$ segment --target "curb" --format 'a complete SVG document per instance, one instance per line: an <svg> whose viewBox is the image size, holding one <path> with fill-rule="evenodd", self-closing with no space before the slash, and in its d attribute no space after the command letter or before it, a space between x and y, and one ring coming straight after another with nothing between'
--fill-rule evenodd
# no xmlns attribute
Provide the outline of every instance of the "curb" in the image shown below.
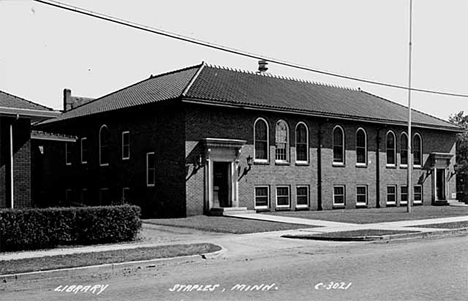
<svg viewBox="0 0 468 301"><path fill-rule="evenodd" d="M220 245L216 245L222 249L211 253L198 254L182 256L135 261L97 265L69 268L39 271L11 274L0 275L0 282L4 283L16 281L24 281L37 280L77 276L78 275L91 272L108 273L116 273L120 272L127 273L131 273L141 269L146 269L155 268L157 263L166 262L170 262L185 261L191 259L200 258L200 260L215 259L227 252L227 249ZM201 255L205 255L206 259L202 259Z"/></svg>
<svg viewBox="0 0 468 301"><path fill-rule="evenodd" d="M282 235L283 238L300 239L318 240L327 241L364 241L383 241L398 240L409 239L424 238L442 236L449 235L468 234L468 228L458 228L460 229L440 230L436 231L420 232L413 233L395 234L390 235L368 236L341 237L328 237L325 235L319 235L311 234L307 235L301 234L290 234Z"/></svg>

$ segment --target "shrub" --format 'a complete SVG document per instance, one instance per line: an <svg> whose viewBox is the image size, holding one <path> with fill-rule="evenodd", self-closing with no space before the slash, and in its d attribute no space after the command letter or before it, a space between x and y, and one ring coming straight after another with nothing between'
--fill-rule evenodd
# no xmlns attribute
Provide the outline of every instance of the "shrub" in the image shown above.
<svg viewBox="0 0 468 301"><path fill-rule="evenodd" d="M51 248L61 245L84 244L111 243L134 240L141 228L140 208L136 206L124 205L120 206L109 206L74 208L23 209L10 209L0 210L0 251L12 251Z"/></svg>

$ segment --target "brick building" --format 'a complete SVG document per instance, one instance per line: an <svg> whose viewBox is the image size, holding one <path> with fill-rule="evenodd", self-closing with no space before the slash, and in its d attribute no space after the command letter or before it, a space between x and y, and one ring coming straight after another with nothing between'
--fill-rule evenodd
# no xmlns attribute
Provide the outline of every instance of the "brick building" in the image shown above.
<svg viewBox="0 0 468 301"><path fill-rule="evenodd" d="M47 180L55 182L56 198L87 204L107 204L124 200L141 206L146 216L182 216L222 212L240 208L255 210L317 210L321 209L400 206L407 202L407 108L366 92L277 76L262 72L248 72L203 64L155 76L67 111L59 117L42 123L38 129L76 136L77 142L64 145L53 155L56 173ZM445 121L413 110L412 149L413 204L430 205L456 198L453 171L456 135L461 129Z"/></svg>
<svg viewBox="0 0 468 301"><path fill-rule="evenodd" d="M31 138L32 134L31 127L32 123L59 116L60 112L56 112L51 109L16 96L0 91L0 208L24 208L33 206L32 197L32 184L31 149Z"/></svg>

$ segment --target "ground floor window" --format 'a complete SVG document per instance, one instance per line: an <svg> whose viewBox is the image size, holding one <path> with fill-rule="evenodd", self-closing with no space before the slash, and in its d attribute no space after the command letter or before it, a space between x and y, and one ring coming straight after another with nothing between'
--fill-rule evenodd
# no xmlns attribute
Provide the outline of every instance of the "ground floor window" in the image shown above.
<svg viewBox="0 0 468 301"><path fill-rule="evenodd" d="M109 205L110 203L110 193L109 188L101 188L99 191L99 199L100 205Z"/></svg>
<svg viewBox="0 0 468 301"><path fill-rule="evenodd" d="M297 186L296 189L296 206L299 207L308 207L309 205L309 187L307 186Z"/></svg>
<svg viewBox="0 0 468 301"><path fill-rule="evenodd" d="M287 186L280 186L276 188L276 207L289 207L290 205L290 200L289 187Z"/></svg>
<svg viewBox="0 0 468 301"><path fill-rule="evenodd" d="M401 192L400 205L404 205L407 204L408 198L408 191L407 186L401 186Z"/></svg>
<svg viewBox="0 0 468 301"><path fill-rule="evenodd" d="M255 187L255 208L260 209L265 208L269 208L269 187L267 186L258 186L260 187Z"/></svg>
<svg viewBox="0 0 468 301"><path fill-rule="evenodd" d="M387 187L387 205L395 205L396 203L396 186L394 185L390 185L388 186Z"/></svg>
<svg viewBox="0 0 468 301"><path fill-rule="evenodd" d="M367 186L365 185L358 185L356 188L356 206L366 206L367 204Z"/></svg>
<svg viewBox="0 0 468 301"><path fill-rule="evenodd" d="M146 154L146 179L147 185L148 187L152 187L155 186L155 154L154 152L150 152Z"/></svg>
<svg viewBox="0 0 468 301"><path fill-rule="evenodd" d="M129 201L130 197L130 189L129 187L126 187L122 188L122 203L125 203Z"/></svg>
<svg viewBox="0 0 468 301"><path fill-rule="evenodd" d="M333 195L333 205L336 206L344 206L345 204L345 186L341 186L343 185L339 186L334 186Z"/></svg>
<svg viewBox="0 0 468 301"><path fill-rule="evenodd" d="M422 193L422 186L420 185L415 185L414 188L414 203L417 204L421 204L423 200Z"/></svg>

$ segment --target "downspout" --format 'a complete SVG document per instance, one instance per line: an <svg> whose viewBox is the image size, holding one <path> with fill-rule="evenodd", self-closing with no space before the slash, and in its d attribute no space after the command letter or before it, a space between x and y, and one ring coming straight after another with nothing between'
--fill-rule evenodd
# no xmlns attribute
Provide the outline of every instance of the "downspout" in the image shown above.
<svg viewBox="0 0 468 301"><path fill-rule="evenodd" d="M380 144L381 140L380 133L380 129L377 129L376 144L376 207L379 208L380 208Z"/></svg>
<svg viewBox="0 0 468 301"><path fill-rule="evenodd" d="M321 157L322 141L322 134L321 123L319 123L318 126L318 137L317 158L317 190L318 188L317 195L317 210L319 211L323 210L322 205L322 161Z"/></svg>
<svg viewBox="0 0 468 301"><path fill-rule="evenodd" d="M9 127L10 147L10 208L14 210L14 159L14 152L13 143L14 145L13 136L13 126L15 122L19 119L19 115L17 113L16 118L16 119L11 122Z"/></svg>

